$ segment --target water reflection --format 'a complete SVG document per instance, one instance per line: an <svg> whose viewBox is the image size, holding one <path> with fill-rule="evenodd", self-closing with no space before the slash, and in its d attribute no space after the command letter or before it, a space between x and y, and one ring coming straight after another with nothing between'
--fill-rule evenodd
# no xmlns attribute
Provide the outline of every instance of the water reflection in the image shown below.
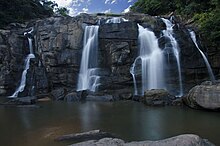
<svg viewBox="0 0 220 146"><path fill-rule="evenodd" d="M0 107L0 139L1 145L13 146L46 145L61 146L65 143L58 143L53 140L56 136L65 134L83 132L91 130L98 129L116 134L121 138L127 141L142 140L156 140L187 133L193 133L208 139L217 145L220 145L220 141L217 136L220 128L219 121L220 123L220 113L199 111L186 108L174 107L145 107L143 104L135 102L126 102L123 101L119 102L97 102L75 103L65 103L59 102L45 103L41 104L42 108L33 109L23 108L12 108Z"/></svg>
<svg viewBox="0 0 220 146"><path fill-rule="evenodd" d="M21 121L24 128L28 130L29 129L31 129L31 124L32 120L29 118L31 118L31 114L29 110L25 109L19 109L18 111L18 115L20 119L20 121Z"/></svg>
<svg viewBox="0 0 220 146"><path fill-rule="evenodd" d="M99 117L100 113L99 115L100 110L96 103L94 102L89 103L91 104L81 104L81 106L79 106L78 110L80 114L81 125L82 127L82 131L85 131L89 129L94 129L92 128L96 127L96 121L99 121Z"/></svg>

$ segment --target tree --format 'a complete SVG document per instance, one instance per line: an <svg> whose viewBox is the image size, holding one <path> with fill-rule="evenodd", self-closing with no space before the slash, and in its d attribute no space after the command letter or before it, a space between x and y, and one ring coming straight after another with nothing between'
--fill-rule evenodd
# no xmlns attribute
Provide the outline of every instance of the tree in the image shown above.
<svg viewBox="0 0 220 146"><path fill-rule="evenodd" d="M38 18L42 18L51 16L54 14L53 9L57 4L53 2L46 0L4 0L0 0L0 27L3 27L13 22L18 22L20 23L31 19Z"/></svg>
<svg viewBox="0 0 220 146"><path fill-rule="evenodd" d="M69 12L69 10L67 8L63 7L58 7L60 8L55 8L55 13L58 14L62 15L63 16L68 16Z"/></svg>
<svg viewBox="0 0 220 146"><path fill-rule="evenodd" d="M173 2L173 0L168 1L166 0L141 0L137 1L134 5L134 6L131 7L131 10L135 12L146 13L150 15L163 15L168 13L174 11L176 7L175 6Z"/></svg>

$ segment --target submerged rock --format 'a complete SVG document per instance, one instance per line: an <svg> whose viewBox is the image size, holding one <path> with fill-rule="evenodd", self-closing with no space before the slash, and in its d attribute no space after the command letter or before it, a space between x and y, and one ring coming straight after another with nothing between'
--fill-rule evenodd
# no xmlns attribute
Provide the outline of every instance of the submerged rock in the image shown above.
<svg viewBox="0 0 220 146"><path fill-rule="evenodd" d="M37 98L33 96L27 96L25 97L13 98L3 104L4 105L31 105L36 103L37 102Z"/></svg>
<svg viewBox="0 0 220 146"><path fill-rule="evenodd" d="M207 140L200 137L196 135L190 134L183 134L185 135L181 135L177 136L162 140L154 141L147 141L133 142L125 143L123 140L115 138L105 138L98 140L92 140L79 143L71 145L72 146L83 146L87 145L92 146L108 146L112 145L117 146L216 146Z"/></svg>
<svg viewBox="0 0 220 146"><path fill-rule="evenodd" d="M173 95L172 95L167 91L163 89L151 89L153 90L148 90L144 92L144 97L140 97L142 98L140 99L145 105L150 106L157 106L174 105L180 105L182 104L182 100L177 98Z"/></svg>
<svg viewBox="0 0 220 146"><path fill-rule="evenodd" d="M219 110L220 108L220 83L218 80L216 83L206 82L208 81L204 82L200 85L198 85L192 88L186 96L185 98L184 96L184 103L192 108L198 109L202 109Z"/></svg>
<svg viewBox="0 0 220 146"><path fill-rule="evenodd" d="M93 130L91 131L81 133L71 134L61 136L56 138L55 140L58 141L62 141L71 140L79 142L79 141L94 140L98 140L106 137L110 138L114 138L116 137L111 134L100 130Z"/></svg>
<svg viewBox="0 0 220 146"><path fill-rule="evenodd" d="M77 92L70 92L72 93L68 93L64 98L64 100L68 102L72 102L79 101L80 100L80 96L81 95L77 94Z"/></svg>

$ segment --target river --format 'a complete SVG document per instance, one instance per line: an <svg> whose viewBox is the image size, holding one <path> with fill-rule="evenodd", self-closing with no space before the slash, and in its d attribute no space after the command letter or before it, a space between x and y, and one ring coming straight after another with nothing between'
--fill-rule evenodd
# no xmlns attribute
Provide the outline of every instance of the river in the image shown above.
<svg viewBox="0 0 220 146"><path fill-rule="evenodd" d="M185 107L147 107L141 103L129 101L121 101L117 102L91 102L77 103L55 102L42 102L37 104L41 107L39 108L28 108L8 107L0 106L0 145L9 146L65 146L74 142L58 142L53 140L60 135L87 131L91 130L100 129L104 131L113 133L126 141L149 140L155 140L162 139L181 134L192 133L208 139L216 145L220 145L220 141L219 137L220 131L220 112L212 112L195 110Z"/></svg>

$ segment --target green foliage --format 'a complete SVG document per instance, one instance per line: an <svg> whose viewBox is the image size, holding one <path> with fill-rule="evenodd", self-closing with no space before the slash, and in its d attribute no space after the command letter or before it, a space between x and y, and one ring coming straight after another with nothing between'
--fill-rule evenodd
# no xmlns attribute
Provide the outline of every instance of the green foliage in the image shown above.
<svg viewBox="0 0 220 146"><path fill-rule="evenodd" d="M220 44L219 39L220 41L220 10L216 10L214 11L209 12L205 13L197 14L194 16L195 23L196 22L199 27L200 31L202 32L206 39L207 38L211 43L212 41L212 45L214 45L219 46Z"/></svg>
<svg viewBox="0 0 220 146"><path fill-rule="evenodd" d="M58 7L60 8L55 8L55 13L63 16L68 16L69 12L69 10L67 8L63 7Z"/></svg>
<svg viewBox="0 0 220 146"><path fill-rule="evenodd" d="M43 1L39 0L0 0L0 27L3 27L13 22L24 22L24 21L36 18L40 18L47 17L53 15L53 9L56 5L55 3L50 1L44 0Z"/></svg>
<svg viewBox="0 0 220 146"><path fill-rule="evenodd" d="M140 0L136 2L131 8L132 11L143 13L148 13L150 15L158 15L165 14L175 9L175 4L174 6L172 0L169 1L165 0Z"/></svg>

